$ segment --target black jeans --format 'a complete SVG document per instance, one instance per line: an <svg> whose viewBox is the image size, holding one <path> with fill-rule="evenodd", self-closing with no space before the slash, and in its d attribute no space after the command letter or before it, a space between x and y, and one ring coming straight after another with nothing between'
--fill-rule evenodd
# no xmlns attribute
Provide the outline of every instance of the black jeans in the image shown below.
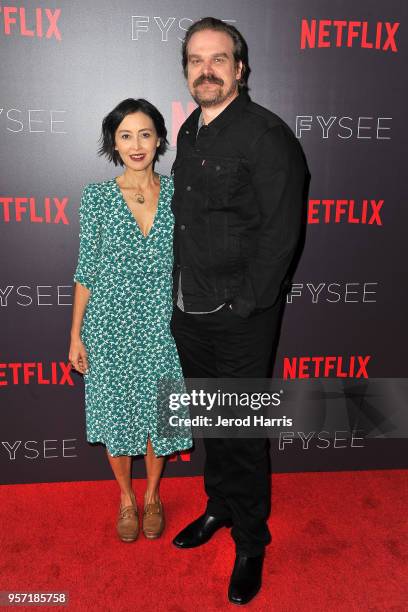
<svg viewBox="0 0 408 612"><path fill-rule="evenodd" d="M235 314L226 306L215 313L198 315L184 313L175 306L171 324L185 378L265 378L271 375L273 358L276 347L282 311L282 302L278 302L275 306L244 319ZM270 511L271 489L271 479L269 473L269 444L267 439L219 438L208 438L204 440L206 451L206 460L204 472L205 489L208 496L207 511L214 516L232 519L233 525L231 533L236 545L237 552L250 556L260 555L271 538L266 522Z"/></svg>

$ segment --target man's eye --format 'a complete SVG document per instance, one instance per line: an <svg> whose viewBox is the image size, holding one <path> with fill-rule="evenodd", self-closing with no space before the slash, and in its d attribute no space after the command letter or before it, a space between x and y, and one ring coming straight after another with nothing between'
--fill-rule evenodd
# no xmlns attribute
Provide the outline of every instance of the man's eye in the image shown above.
<svg viewBox="0 0 408 612"><path fill-rule="evenodd" d="M215 58L215 62L217 63L221 63L224 62L224 58Z"/></svg>
<svg viewBox="0 0 408 612"><path fill-rule="evenodd" d="M190 63L195 65L199 64L200 60L198 59L192 59L191 58Z"/></svg>

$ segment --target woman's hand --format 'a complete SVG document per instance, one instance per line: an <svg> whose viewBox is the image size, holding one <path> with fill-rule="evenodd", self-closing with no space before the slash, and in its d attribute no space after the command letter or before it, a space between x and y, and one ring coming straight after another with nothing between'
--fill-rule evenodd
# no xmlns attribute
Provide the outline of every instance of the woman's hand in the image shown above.
<svg viewBox="0 0 408 612"><path fill-rule="evenodd" d="M69 360L73 368L83 374L87 372L88 368L88 364L87 353L84 345L80 337L71 338L71 342L69 352Z"/></svg>

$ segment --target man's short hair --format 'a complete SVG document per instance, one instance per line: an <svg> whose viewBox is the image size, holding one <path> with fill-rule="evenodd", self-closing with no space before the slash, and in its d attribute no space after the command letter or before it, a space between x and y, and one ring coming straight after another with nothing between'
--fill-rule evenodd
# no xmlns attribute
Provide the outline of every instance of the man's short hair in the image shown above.
<svg viewBox="0 0 408 612"><path fill-rule="evenodd" d="M248 47L246 42L241 33L233 26L216 18L210 17L205 17L193 23L186 32L182 47L182 64L185 77L187 77L187 68L188 62L187 47L192 35L199 31L210 30L224 32L230 36L233 42L233 52L235 63L242 62L242 68L241 77L238 83L239 91L248 91L249 88L247 84L250 72L248 56Z"/></svg>

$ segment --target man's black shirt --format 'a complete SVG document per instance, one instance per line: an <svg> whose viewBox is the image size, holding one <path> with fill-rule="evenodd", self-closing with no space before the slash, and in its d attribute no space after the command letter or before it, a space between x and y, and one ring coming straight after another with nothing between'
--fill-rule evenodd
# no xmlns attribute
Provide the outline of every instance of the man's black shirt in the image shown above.
<svg viewBox="0 0 408 612"><path fill-rule="evenodd" d="M180 129L177 142L177 156L173 166L175 189L172 206L175 219L174 242L174 298L176 299L180 271L185 310L196 311L210 311L223 302L231 302L234 311L245 318L256 309L263 309L273 305L281 294L298 241L301 227L305 181L308 174L301 147L288 126L275 114L252 102L246 93L241 93L210 124L202 126L197 135L197 127L200 109L194 111Z"/></svg>

